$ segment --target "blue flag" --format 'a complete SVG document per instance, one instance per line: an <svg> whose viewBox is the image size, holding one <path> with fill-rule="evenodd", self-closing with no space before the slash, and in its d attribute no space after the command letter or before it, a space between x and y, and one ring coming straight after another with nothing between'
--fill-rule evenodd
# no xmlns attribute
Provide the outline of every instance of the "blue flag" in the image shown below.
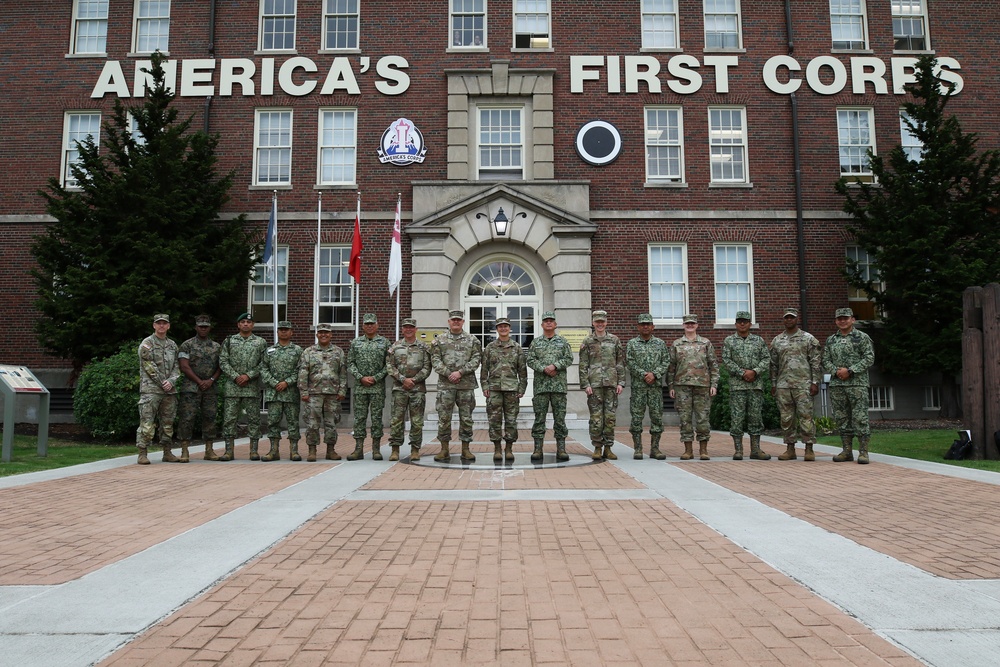
<svg viewBox="0 0 1000 667"><path fill-rule="evenodd" d="M268 265L271 260L274 250L274 242L276 234L276 197L272 201L272 207L269 220L265 245L262 263Z"/></svg>

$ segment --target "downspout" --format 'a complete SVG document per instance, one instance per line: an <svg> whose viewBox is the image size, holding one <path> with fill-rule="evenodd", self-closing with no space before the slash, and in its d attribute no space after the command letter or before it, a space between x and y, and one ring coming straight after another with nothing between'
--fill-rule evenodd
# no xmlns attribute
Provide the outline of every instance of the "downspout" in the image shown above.
<svg viewBox="0 0 1000 667"><path fill-rule="evenodd" d="M796 93L792 92L789 97L792 120L795 204L796 208L796 232L798 263L798 274L800 297L800 324L804 329L808 329L807 310L807 300L808 292L806 282L806 251L804 227L802 184L802 170L800 146L800 134L798 116L798 106ZM790 55L794 50L794 36L791 12L791 0L785 0L786 29L788 38L788 51Z"/></svg>
<svg viewBox="0 0 1000 667"><path fill-rule="evenodd" d="M215 53L215 46L214 42L215 36L215 26L216 0L210 0L209 8L210 12L209 20L208 45L208 54L213 57ZM205 134L210 134L210 118L211 96L205 97L203 116L203 130Z"/></svg>

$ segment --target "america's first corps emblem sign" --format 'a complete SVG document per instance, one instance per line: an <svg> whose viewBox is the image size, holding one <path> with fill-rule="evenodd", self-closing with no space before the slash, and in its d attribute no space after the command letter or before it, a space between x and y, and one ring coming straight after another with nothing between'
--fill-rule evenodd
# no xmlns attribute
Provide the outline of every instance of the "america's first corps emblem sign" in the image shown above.
<svg viewBox="0 0 1000 667"><path fill-rule="evenodd" d="M380 163L391 163L401 166L405 166L414 163L421 163L425 160L426 149L421 131L409 119L399 118L386 129L381 138L380 146L378 152Z"/></svg>

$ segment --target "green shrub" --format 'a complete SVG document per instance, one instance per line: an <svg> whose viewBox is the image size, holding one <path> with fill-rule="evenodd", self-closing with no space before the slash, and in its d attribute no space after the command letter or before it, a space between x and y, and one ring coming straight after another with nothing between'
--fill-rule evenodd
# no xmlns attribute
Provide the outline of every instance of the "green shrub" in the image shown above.
<svg viewBox="0 0 1000 667"><path fill-rule="evenodd" d="M137 352L140 341L124 344L116 354L89 364L80 375L74 394L74 411L77 421L87 427L94 437L111 441L121 441L133 438L139 423L138 408L140 379Z"/></svg>
<svg viewBox="0 0 1000 667"><path fill-rule="evenodd" d="M710 412L710 422L712 430L729 431L731 426L729 403L729 376L728 371L722 369L717 393L712 402ZM769 377L765 376L764 381L764 402L762 410L762 418L765 430L770 430L780 428L780 415L774 398L771 394L771 385Z"/></svg>

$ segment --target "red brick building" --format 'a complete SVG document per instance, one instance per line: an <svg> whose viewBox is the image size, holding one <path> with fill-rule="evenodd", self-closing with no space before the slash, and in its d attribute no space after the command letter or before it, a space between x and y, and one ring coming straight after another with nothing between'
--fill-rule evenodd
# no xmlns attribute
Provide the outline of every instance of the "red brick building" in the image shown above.
<svg viewBox="0 0 1000 667"><path fill-rule="evenodd" d="M423 329L444 329L448 309L464 309L471 331L487 337L492 318L507 314L525 343L535 333L542 311L555 309L563 332L582 337L594 308L608 310L613 331L629 338L637 313L652 312L661 338L677 337L683 312L698 313L702 332L719 344L732 330L736 310L750 310L766 340L779 332L783 308L800 307L806 328L822 339L833 330L832 312L849 302L861 314L872 314L864 295L851 294L840 272L847 254L857 258L833 184L841 176L867 178L865 152L909 142L898 117L915 57L934 52L946 77L961 85L951 109L985 146L998 146L995 55L1000 5L976 2L929 3L925 0L618 0L563 2L551 0L452 0L430 3L353 0L42 0L5 6L0 15L4 183L0 184L4 344L0 362L27 364L52 388L66 387L68 364L42 353L35 338L30 243L48 221L39 191L74 158L73 141L98 132L117 98L140 103L144 78L139 72L155 48L169 55L177 103L201 128L220 135L220 170L236 170L227 216L245 213L264 232L274 190L278 194L281 315L296 322L298 342L308 344L315 321L334 321L342 346L354 335L352 289L359 289L360 312L377 312L385 335L392 337L397 307L385 284L397 194L403 210L401 316L414 315ZM876 378L872 416L920 415L936 405L938 378ZM364 243L362 284L354 288L345 272L359 192ZM271 329L270 286L249 284L244 298L264 332ZM502 237L490 223L501 209L511 225Z"/></svg>

